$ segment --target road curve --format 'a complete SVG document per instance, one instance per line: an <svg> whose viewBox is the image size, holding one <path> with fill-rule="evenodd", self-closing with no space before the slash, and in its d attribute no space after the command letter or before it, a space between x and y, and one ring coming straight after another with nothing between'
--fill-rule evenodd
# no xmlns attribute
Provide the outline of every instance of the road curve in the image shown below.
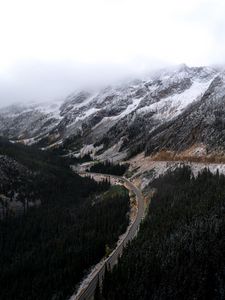
<svg viewBox="0 0 225 300"><path fill-rule="evenodd" d="M137 208L138 208L135 220L129 225L128 229L123 238L119 243L112 253L111 253L109 257L104 260L101 265L96 271L93 275L89 282L85 285L83 289L79 289L77 294L72 296L69 300L90 300L94 299L94 293L98 282L102 282L104 275L106 265L109 269L112 269L114 265L118 263L118 258L122 255L123 249L127 244L131 240L135 237L139 229L140 224L144 215L144 200L141 192L134 184L124 177L106 174L94 173L84 173L93 176L100 175L109 177L117 179L123 182L127 189L135 193L136 197L137 204Z"/></svg>

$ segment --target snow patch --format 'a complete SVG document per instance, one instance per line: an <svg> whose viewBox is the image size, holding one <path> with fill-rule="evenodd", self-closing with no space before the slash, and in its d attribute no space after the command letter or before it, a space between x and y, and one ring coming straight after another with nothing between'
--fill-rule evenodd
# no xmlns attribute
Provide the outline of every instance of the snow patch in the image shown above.
<svg viewBox="0 0 225 300"><path fill-rule="evenodd" d="M168 121L176 117L183 112L186 107L192 103L193 103L198 100L200 100L203 95L208 88L212 81L213 81L214 77L211 80L206 82L198 81L193 82L193 83L190 88L185 90L183 93L175 94L171 96L164 98L160 101L154 103L149 106L146 106L142 108L138 109L137 114L152 112L155 113L154 116L155 119L163 121Z"/></svg>

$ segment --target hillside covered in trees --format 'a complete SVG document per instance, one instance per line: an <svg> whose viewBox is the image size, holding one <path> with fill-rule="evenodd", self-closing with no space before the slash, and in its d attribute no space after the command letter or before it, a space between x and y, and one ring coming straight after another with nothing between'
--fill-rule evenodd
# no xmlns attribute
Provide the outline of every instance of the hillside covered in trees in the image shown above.
<svg viewBox="0 0 225 300"><path fill-rule="evenodd" d="M224 216L225 210L225 177L218 173L214 175L206 169L195 178L188 167L184 167L157 179L152 185L157 191L152 199L147 216L141 227L138 237L126 249L119 263L112 272L106 272L102 296L96 297L102 299L113 300L128 299L126 300L177 299L201 299L220 300L225 299L225 220Z"/></svg>
<svg viewBox="0 0 225 300"><path fill-rule="evenodd" d="M40 200L40 204L26 208L22 214L15 214L7 213L0 220L0 263L1 267L0 278L0 299L14 300L35 299L65 299L73 294L76 286L90 267L100 260L108 251L114 247L119 235L125 231L128 224L129 196L127 190L122 187L111 187L109 181L97 182L90 178L83 178L73 173L66 161L48 152L44 152L37 149L9 143L8 141L0 139L0 154L2 158L0 168L4 177L0 185L0 194L7 196L8 201L21 201L24 197L27 202Z"/></svg>
<svg viewBox="0 0 225 300"><path fill-rule="evenodd" d="M121 176L125 173L129 166L128 164L116 164L109 162L111 161L106 161L104 162L100 162L95 164L90 168L90 172L100 173L107 174L111 174Z"/></svg>
<svg viewBox="0 0 225 300"><path fill-rule="evenodd" d="M36 203L47 204L63 199L74 199L74 194L78 198L87 196L91 193L97 191L105 190L104 184L98 184L93 180L89 178L82 178L74 173L69 166L69 161L53 154L51 151L42 151L34 147L29 147L19 144L11 144L7 139L0 138L0 173L1 177L0 186L0 203L4 208L3 215L7 215L11 213L7 208L11 202L23 203L24 212L28 209L26 208Z"/></svg>

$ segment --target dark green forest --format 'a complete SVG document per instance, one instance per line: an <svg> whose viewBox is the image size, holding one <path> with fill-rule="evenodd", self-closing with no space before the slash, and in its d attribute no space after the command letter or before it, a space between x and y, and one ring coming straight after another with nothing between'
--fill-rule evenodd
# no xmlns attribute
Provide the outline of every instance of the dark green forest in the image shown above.
<svg viewBox="0 0 225 300"><path fill-rule="evenodd" d="M15 190L28 198L32 196L34 201L38 197L41 201L41 205L27 209L25 213L14 216L8 215L0 221L0 299L14 300L65 299L73 294L76 286L91 266L100 260L108 251L114 247L119 235L125 231L129 221L128 215L129 207L129 196L127 190L122 187L114 187L106 180L99 183L89 178L83 178L73 173L70 169L67 162L49 152L44 152L37 149L13 144L1 139L0 144L0 153L24 166L18 170L20 176L18 182L12 167L8 168L6 184L10 183L11 195ZM1 182L1 192L6 192L7 186ZM29 171L23 177L24 168Z"/></svg>
<svg viewBox="0 0 225 300"><path fill-rule="evenodd" d="M92 166L91 165L90 172L98 173L109 174L111 174L121 176L125 173L129 166L128 164L116 164L112 163L109 161L104 161L106 162L101 162L97 163Z"/></svg>
<svg viewBox="0 0 225 300"><path fill-rule="evenodd" d="M188 167L183 167L155 180L151 186L155 188L157 192L153 196L146 219L143 223L137 238L126 249L119 263L114 269L112 273L106 272L102 296L97 298L112 300L128 300L173 299L221 300L225 298L225 176L217 174L213 175L206 169L195 178Z"/></svg>
<svg viewBox="0 0 225 300"><path fill-rule="evenodd" d="M0 155L3 155L12 160L12 159L22 167L20 169L15 163L15 167L12 163L5 167L5 172L8 177L0 182L0 193L6 194L11 200L16 192L20 195L18 200L27 199L30 201L40 200L42 204L50 205L50 203L56 202L65 199L78 202L81 197L86 197L91 193L104 190L108 187L106 183L98 184L93 180L89 178L83 178L74 173L69 166L70 161L67 160L55 155L49 151L42 151L35 147L30 147L19 144L11 144L7 139L0 138Z"/></svg>

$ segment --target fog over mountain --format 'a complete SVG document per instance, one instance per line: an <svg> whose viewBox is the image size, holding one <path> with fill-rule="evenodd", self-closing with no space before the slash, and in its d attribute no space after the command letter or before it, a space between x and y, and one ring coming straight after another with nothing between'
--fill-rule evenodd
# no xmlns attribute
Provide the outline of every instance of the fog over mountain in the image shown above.
<svg viewBox="0 0 225 300"><path fill-rule="evenodd" d="M200 0L182 1L174 0L170 1L162 0L157 1L137 0L108 1L98 0L56 1L50 0L46 1L11 0L0 3L0 31L1 37L0 60L0 107L19 101L48 100L61 98L78 89L89 87L93 88L106 85L130 77L164 66L185 63L192 66L224 64L225 38L223 31L225 24L225 3L221 0Z"/></svg>
<svg viewBox="0 0 225 300"><path fill-rule="evenodd" d="M161 66L165 66L165 63L146 63L145 65L136 63L123 65L119 64L115 65L105 64L76 64L72 62L59 62L49 63L45 62L29 61L31 62L22 63L13 67L7 77L4 73L0 78L0 107L10 104L20 102L60 100L76 90L85 89L97 89L109 85L141 76L146 72L150 72Z"/></svg>

